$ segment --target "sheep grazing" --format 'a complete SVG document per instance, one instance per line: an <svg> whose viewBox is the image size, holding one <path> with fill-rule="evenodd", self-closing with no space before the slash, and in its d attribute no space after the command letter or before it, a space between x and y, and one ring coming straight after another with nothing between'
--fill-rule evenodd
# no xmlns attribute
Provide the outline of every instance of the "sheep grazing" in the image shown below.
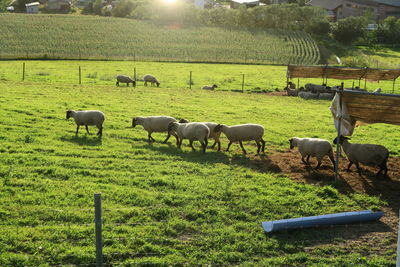
<svg viewBox="0 0 400 267"><path fill-rule="evenodd" d="M220 139L221 131L214 132L215 127L219 124L212 122L200 122L206 125L209 128L210 132L208 139L212 139L214 140L214 144L209 148L214 148L218 143L218 151L220 151L221 145ZM178 122L181 123L187 123L190 121L183 119L182 119Z"/></svg>
<svg viewBox="0 0 400 267"><path fill-rule="evenodd" d="M382 91L382 89L380 88L378 88L374 90L373 93L381 93Z"/></svg>
<svg viewBox="0 0 400 267"><path fill-rule="evenodd" d="M102 136L103 125L104 119L105 121L105 116L103 112L95 110L81 111L68 110L66 113L66 119L73 117L77 126L76 132L76 136L78 134L79 128L81 125L85 125L86 130L88 134L90 134L88 128L89 125L94 125L98 128L98 132L97 135Z"/></svg>
<svg viewBox="0 0 400 267"><path fill-rule="evenodd" d="M287 95L290 96L298 96L299 92L299 90L286 88L283 90L287 91Z"/></svg>
<svg viewBox="0 0 400 267"><path fill-rule="evenodd" d="M116 86L119 86L120 81L122 83L126 83L128 87L130 82L131 84L132 82L132 86L135 87L136 85L136 81L127 76L123 75L119 75L115 78L117 79Z"/></svg>
<svg viewBox="0 0 400 267"><path fill-rule="evenodd" d="M148 133L148 142L151 142L156 140L150 135L154 132L167 132L167 136L163 143L167 142L171 135L175 136L178 145L178 139L177 135L168 131L168 127L169 123L174 122L176 122L176 119L172 117L168 116L151 116L147 117L136 117L132 119L132 128L133 128L137 125L141 125Z"/></svg>
<svg viewBox="0 0 400 267"><path fill-rule="evenodd" d="M205 153L208 142L208 138L210 131L208 127L203 123L194 122L190 123L186 123L170 122L168 128L168 132L172 132L177 134L179 140L177 144L178 148L181 148L182 140L184 139L188 139L190 143L192 150L196 150L193 146L193 141L198 141L202 144L203 153Z"/></svg>
<svg viewBox="0 0 400 267"><path fill-rule="evenodd" d="M345 153L347 157L350 162L348 166L347 171L349 171L353 163L356 165L360 177L362 177L361 168L360 170L359 163L371 166L377 166L381 168L376 175L377 178L381 172L384 171L384 176L387 176L387 163L389 155L389 151L385 147L381 145L371 144L354 144L347 142L350 138L340 135L339 142L342 146ZM337 136L333 141L334 145L338 143Z"/></svg>
<svg viewBox="0 0 400 267"><path fill-rule="evenodd" d="M289 139L290 149L297 147L302 157L301 159L306 165L310 165L309 160L310 157L316 157L318 162L318 163L315 169L319 168L322 162L323 157L327 155L330 159L333 164L333 167L335 167L335 164L333 152L331 144L327 140L323 139L315 138L302 138L294 137ZM307 155L307 160L305 161L304 159Z"/></svg>
<svg viewBox="0 0 400 267"><path fill-rule="evenodd" d="M258 148L256 153L259 154L261 149L264 154L265 152L265 142L263 139L264 131L264 127L258 124L245 124L230 126L219 124L214 128L214 132L223 132L230 141L226 151L229 151L230 146L234 142L239 142L240 145L244 154L246 154L246 151L243 146L242 141L250 141L254 140L256 143Z"/></svg>
<svg viewBox="0 0 400 267"><path fill-rule="evenodd" d="M207 90L216 90L214 89L219 87L218 86L214 84L211 86L203 86L202 89Z"/></svg>
<svg viewBox="0 0 400 267"><path fill-rule="evenodd" d="M298 96L306 100L314 99L318 99L319 95L320 94L315 94L310 92L300 91L298 94Z"/></svg>
<svg viewBox="0 0 400 267"><path fill-rule="evenodd" d="M147 82L150 82L153 87L154 85L155 84L156 84L158 88L160 84L160 83L157 79L157 78L152 75L148 74L143 76L144 85L147 86Z"/></svg>

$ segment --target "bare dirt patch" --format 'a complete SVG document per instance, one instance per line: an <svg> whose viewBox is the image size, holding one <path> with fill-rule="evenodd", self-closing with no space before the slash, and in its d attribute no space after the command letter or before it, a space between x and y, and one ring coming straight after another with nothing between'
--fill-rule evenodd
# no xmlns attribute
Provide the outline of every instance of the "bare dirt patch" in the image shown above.
<svg viewBox="0 0 400 267"><path fill-rule="evenodd" d="M353 165L350 172L346 172L348 161L345 157L340 157L339 171L340 177L339 181L335 182L334 172L332 164L326 156L319 170L314 169L317 163L315 158L310 158L311 167L304 164L299 153L296 149L283 151L275 151L262 158L255 156L250 158L260 171L265 172L283 173L295 181L302 183L317 185L332 185L344 194L350 194L356 192L367 194L373 196L377 196L389 204L382 209L384 216L377 222L344 226L335 226L335 231L340 232L342 240L332 242L340 249L344 251L360 253L365 256L380 255L387 254L389 250L395 253L397 238L397 231L399 220L400 198L400 157L390 157L388 163L388 178L381 177L377 178L374 176L379 169L373 167L361 166L364 176L360 177L355 166ZM317 241L304 249L309 252L327 245L327 243Z"/></svg>

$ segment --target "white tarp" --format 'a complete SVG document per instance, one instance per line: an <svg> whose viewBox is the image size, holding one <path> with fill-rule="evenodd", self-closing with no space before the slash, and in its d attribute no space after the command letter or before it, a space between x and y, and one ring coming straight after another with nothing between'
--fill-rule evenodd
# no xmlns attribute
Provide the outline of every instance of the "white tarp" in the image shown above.
<svg viewBox="0 0 400 267"><path fill-rule="evenodd" d="M348 112L347 108L346 103L342 101L342 108L340 108L340 103L338 94L335 94L335 96L331 104L330 109L332 113L332 115L334 119L334 124L337 131L338 131L339 125L339 119L341 116L341 127L340 134L344 136L351 136L353 133L354 129L356 125L356 120L351 117Z"/></svg>

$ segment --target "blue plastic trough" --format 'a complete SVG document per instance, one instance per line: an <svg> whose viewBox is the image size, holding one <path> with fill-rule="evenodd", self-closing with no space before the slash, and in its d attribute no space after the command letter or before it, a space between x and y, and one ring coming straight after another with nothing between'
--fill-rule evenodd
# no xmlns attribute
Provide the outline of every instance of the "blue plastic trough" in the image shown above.
<svg viewBox="0 0 400 267"><path fill-rule="evenodd" d="M333 214L304 217L288 219L272 221L262 222L262 226L266 232L271 232L283 230L296 229L315 227L325 225L341 224L345 224L378 220L383 216L383 212L375 212L368 210L352 212L346 212Z"/></svg>

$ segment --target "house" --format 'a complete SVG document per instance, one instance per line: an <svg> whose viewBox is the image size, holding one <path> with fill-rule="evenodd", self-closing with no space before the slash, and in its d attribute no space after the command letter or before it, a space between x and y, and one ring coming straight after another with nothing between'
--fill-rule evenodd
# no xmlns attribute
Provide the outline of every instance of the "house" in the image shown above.
<svg viewBox="0 0 400 267"><path fill-rule="evenodd" d="M262 5L266 5L257 0L231 0L230 4L230 8L236 9L243 5L249 8L249 7L253 7Z"/></svg>
<svg viewBox="0 0 400 267"><path fill-rule="evenodd" d="M26 9L26 13L30 13L35 14L39 12L39 7L40 3L38 2L34 2L26 4L25 3Z"/></svg>
<svg viewBox="0 0 400 267"><path fill-rule="evenodd" d="M71 2L68 0L48 0L47 7L48 10L51 11L55 11L60 12L67 13L70 11L71 7Z"/></svg>
<svg viewBox="0 0 400 267"><path fill-rule="evenodd" d="M384 19L389 16L395 16L400 18L400 0L328 0L312 0L306 4L312 6L317 6L321 7L326 10L326 13L329 19L333 21L352 16L362 16L368 12L372 14L373 18L378 21Z"/></svg>

